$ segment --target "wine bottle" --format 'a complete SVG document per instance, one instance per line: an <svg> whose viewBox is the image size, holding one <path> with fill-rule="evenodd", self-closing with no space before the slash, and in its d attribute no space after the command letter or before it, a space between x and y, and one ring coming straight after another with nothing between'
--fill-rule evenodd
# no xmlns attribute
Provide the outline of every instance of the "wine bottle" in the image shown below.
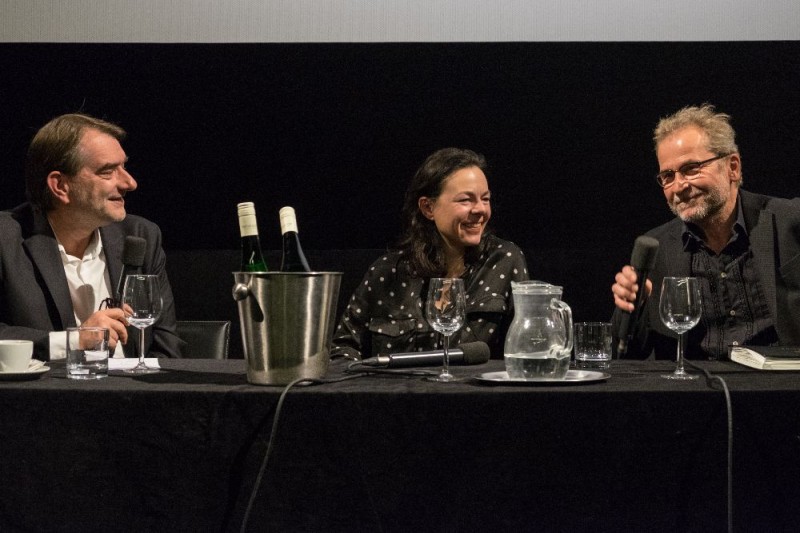
<svg viewBox="0 0 800 533"><path fill-rule="evenodd" d="M237 206L241 239L242 258L241 263L241 272L264 272L268 271L267 266L262 254L258 232L255 210L253 202L241 202Z"/></svg>
<svg viewBox="0 0 800 533"><path fill-rule="evenodd" d="M310 272L311 270L302 249L299 239L295 212L292 207L287 206L280 209L279 213L280 219L281 230L283 237L283 247L281 265L280 270L286 272Z"/></svg>

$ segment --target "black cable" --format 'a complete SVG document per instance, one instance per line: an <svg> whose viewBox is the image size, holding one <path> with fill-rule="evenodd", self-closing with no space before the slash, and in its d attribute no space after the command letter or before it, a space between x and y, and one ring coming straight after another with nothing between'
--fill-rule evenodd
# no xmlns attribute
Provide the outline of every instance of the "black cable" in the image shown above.
<svg viewBox="0 0 800 533"><path fill-rule="evenodd" d="M279 421L284 401L288 392L295 386L301 384L311 385L338 382L374 374L384 374L415 377L424 376L437 376L438 372L427 370L394 370L363 365L361 361L356 361L349 364L345 371L347 375L343 377L334 379L321 379L299 378L287 384L282 392L277 404L267 447L255 482L249 498L240 529L241 533L245 533L254 502L263 480L264 473L273 449Z"/></svg>
<svg viewBox="0 0 800 533"><path fill-rule="evenodd" d="M261 485L268 461L273 449L282 407L287 394L291 388L299 384L321 384L338 382L360 377L365 374L354 374L335 379L323 379L301 378L296 379L285 386L277 403L274 416L268 444L255 482L249 498L240 529L240 533L245 533L252 508Z"/></svg>
<svg viewBox="0 0 800 533"><path fill-rule="evenodd" d="M375 374L393 375L414 377L425 376L435 376L439 375L439 372L428 370L415 369L407 370L398 370L379 367L375 367L370 365L365 365L360 361L356 361L349 364L345 371L346 373L350 374L357 373L362 375Z"/></svg>
<svg viewBox="0 0 800 533"><path fill-rule="evenodd" d="M727 485L726 489L727 503L727 532L732 533L733 529L733 421L732 404L729 390L725 381L722 377L713 375L705 369L685 360L685 364L696 370L701 371L705 376L710 387L713 388L713 381L718 381L721 385L726 399L728 444L727 449Z"/></svg>

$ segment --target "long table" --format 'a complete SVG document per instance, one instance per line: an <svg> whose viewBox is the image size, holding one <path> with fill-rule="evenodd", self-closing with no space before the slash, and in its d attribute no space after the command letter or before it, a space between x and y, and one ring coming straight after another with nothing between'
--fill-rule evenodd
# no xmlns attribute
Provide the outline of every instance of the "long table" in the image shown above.
<svg viewBox="0 0 800 533"><path fill-rule="evenodd" d="M295 387L285 395L270 457L248 517L247 531L724 531L727 524L727 420L724 393L704 380L674 383L658 376L672 370L672 363L615 361L606 381L576 385L534 386L490 385L470 377L503 369L501 360L453 370L466 380L453 384L429 383L418 377L371 375L343 381ZM0 531L239 531L271 436L276 408L283 389L247 384L243 360L161 360L162 373L133 377L113 372L109 378L91 382L69 381L59 364L38 380L0 383ZM726 361L701 363L704 368L724 378L731 392L733 409L733 524L736 531L794 531L800 493L800 372L758 372ZM345 363L332 363L328 379L344 377Z"/></svg>

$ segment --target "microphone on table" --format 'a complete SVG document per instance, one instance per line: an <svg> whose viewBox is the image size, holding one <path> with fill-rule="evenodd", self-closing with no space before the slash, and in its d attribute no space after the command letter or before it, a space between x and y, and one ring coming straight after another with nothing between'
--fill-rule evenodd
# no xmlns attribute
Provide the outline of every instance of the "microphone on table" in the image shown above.
<svg viewBox="0 0 800 533"><path fill-rule="evenodd" d="M122 293L124 289L125 280L127 275L140 273L144 260L146 252L146 239L134 236L126 236L123 247L122 258L123 267L113 298L115 304L114 307L120 307L122 300Z"/></svg>
<svg viewBox="0 0 800 533"><path fill-rule="evenodd" d="M659 242L655 238L647 236L639 236L635 241L630 263L637 274L637 282L639 286L634 303L634 308L632 312L623 312L619 330L619 343L617 349L618 357L622 357L627 352L628 344L632 338L635 321L633 317L640 309L646 293L646 281L650 271L654 265L659 246Z"/></svg>
<svg viewBox="0 0 800 533"><path fill-rule="evenodd" d="M362 365L375 367L390 368L426 366L434 366L442 364L444 352L440 349L431 351L399 353L381 355L359 361ZM448 350L450 364L461 365L474 365L486 363L490 357L490 351L487 343L481 341L461 343L457 348Z"/></svg>

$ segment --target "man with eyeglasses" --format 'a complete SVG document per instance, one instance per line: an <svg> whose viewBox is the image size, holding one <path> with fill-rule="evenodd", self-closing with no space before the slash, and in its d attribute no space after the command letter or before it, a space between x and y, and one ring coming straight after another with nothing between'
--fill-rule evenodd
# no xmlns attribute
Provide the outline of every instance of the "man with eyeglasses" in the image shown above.
<svg viewBox="0 0 800 533"><path fill-rule="evenodd" d="M644 284L647 297L633 318L634 329L625 356L635 358L675 359L677 336L663 324L659 316L658 304L661 281L666 276L691 276L699 278L703 300L703 313L699 324L687 333L686 357L698 359L718 359L727 357L729 345L800 345L800 199L782 199L742 191L742 163L729 115L717 112L712 105L685 108L659 122L654 132L654 143L660 170L656 177L675 219L646 233L660 242L655 264ZM634 270L629 264L616 274L612 290L616 307L613 320L618 332L623 312L633 312L636 293L642 286Z"/></svg>
<svg viewBox="0 0 800 533"><path fill-rule="evenodd" d="M126 167L127 157L120 144L125 135L124 130L117 125L82 114L66 114L51 120L36 133L29 147L26 164L26 191L29 201L9 211L0 212L0 338L34 340L34 356L42 360L65 358L66 327L81 325L109 328L110 349L122 357L121 347L128 339L127 321L122 309L100 305L114 292L122 272L123 245L127 236L142 237L146 242L143 273L159 275L163 306L162 315L152 329L152 350L161 355L180 358L183 343L175 333L175 314L172 294L165 270L165 254L161 246L161 232L153 222L125 213L125 195L137 188L137 183ZM133 343L128 343L127 351L134 356Z"/></svg>

